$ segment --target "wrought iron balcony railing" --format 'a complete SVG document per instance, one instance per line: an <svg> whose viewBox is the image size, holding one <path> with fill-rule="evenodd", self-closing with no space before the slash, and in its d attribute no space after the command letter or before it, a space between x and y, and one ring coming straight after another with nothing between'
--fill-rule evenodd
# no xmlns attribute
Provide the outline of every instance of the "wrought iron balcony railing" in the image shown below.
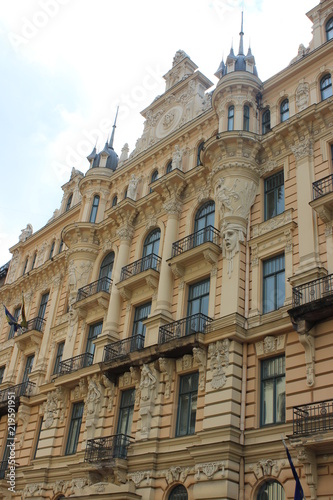
<svg viewBox="0 0 333 500"><path fill-rule="evenodd" d="M97 293L102 291L105 292L110 293L111 283L112 285L112 280L106 276L102 278L83 287L78 290L77 295L76 301L79 301L84 299Z"/></svg>
<svg viewBox="0 0 333 500"><path fill-rule="evenodd" d="M104 357L103 362L109 362L114 360L120 358L127 356L131 352L138 351L144 349L144 343L145 339L144 335L135 335L126 339L109 344L104 347Z"/></svg>
<svg viewBox="0 0 333 500"><path fill-rule="evenodd" d="M173 243L172 248L172 258L182 253L199 246L207 242L211 242L218 245L219 241L219 231L212 226L208 226L178 241Z"/></svg>
<svg viewBox="0 0 333 500"><path fill-rule="evenodd" d="M58 376L60 376L74 372L81 369L92 365L94 356L93 354L87 352L82 354L66 360L59 362Z"/></svg>
<svg viewBox="0 0 333 500"><path fill-rule="evenodd" d="M160 267L161 259L158 255L154 254L150 254L122 268L121 272L120 281L122 281L150 269L156 270L158 272L160 271Z"/></svg>
<svg viewBox="0 0 333 500"><path fill-rule="evenodd" d="M325 400L317 403L299 406L293 408L293 435L308 435L318 433L326 432L333 429L333 400Z"/></svg>
<svg viewBox="0 0 333 500"><path fill-rule="evenodd" d="M35 383L28 381L26 381L22 383L14 386L12 386L0 391L0 405L7 405L8 401L8 399L14 392L15 396L15 399L17 399L21 397L21 396L25 396L29 397L34 394Z"/></svg>
<svg viewBox="0 0 333 500"><path fill-rule="evenodd" d="M91 439L87 441L87 445L85 453L85 461L91 463L108 462L112 461L117 458L123 459L127 459L127 452L128 448L131 439L128 435L120 434L111 436L102 438Z"/></svg>
<svg viewBox="0 0 333 500"><path fill-rule="evenodd" d="M333 192L333 174L331 174L313 183L313 199L316 199L326 194Z"/></svg>
<svg viewBox="0 0 333 500"><path fill-rule="evenodd" d="M5 478L6 471L8 467L8 460L5 460L0 462L0 480Z"/></svg>
<svg viewBox="0 0 333 500"><path fill-rule="evenodd" d="M45 328L45 323L46 323L44 319L39 317L37 317L32 319L27 322L27 327L23 327L18 329L17 332L17 336L18 336L30 331L35 330L40 332L43 333Z"/></svg>
<svg viewBox="0 0 333 500"><path fill-rule="evenodd" d="M213 321L211 318L201 313L198 313L193 315L189 316L177 321L164 325L159 328L159 343L165 343L172 340L176 338L184 337L191 334L196 333L205 333L209 324Z"/></svg>
<svg viewBox="0 0 333 500"><path fill-rule="evenodd" d="M295 287L293 287L293 307L297 307L323 298L333 294L333 274L326 276L309 282Z"/></svg>

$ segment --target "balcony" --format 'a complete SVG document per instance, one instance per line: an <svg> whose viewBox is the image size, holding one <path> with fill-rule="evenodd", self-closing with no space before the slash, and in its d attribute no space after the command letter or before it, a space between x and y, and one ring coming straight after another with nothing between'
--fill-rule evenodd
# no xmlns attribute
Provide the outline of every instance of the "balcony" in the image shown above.
<svg viewBox="0 0 333 500"><path fill-rule="evenodd" d="M66 375L87 367L92 366L93 362L94 355L87 352L82 354L66 360L60 362L59 365L58 376Z"/></svg>
<svg viewBox="0 0 333 500"><path fill-rule="evenodd" d="M215 264L221 251L221 248L219 244L219 231L212 226L208 226L172 244L172 256L170 260L170 264L174 273L177 275L183 275L185 265L190 265L203 259L207 261L210 264Z"/></svg>
<svg viewBox="0 0 333 500"><path fill-rule="evenodd" d="M109 437L92 439L88 440L85 455L85 461L90 463L99 464L114 464L116 459L121 459L126 460L128 447L131 439L129 436L122 434L117 434Z"/></svg>
<svg viewBox="0 0 333 500"><path fill-rule="evenodd" d="M333 174L327 176L320 180L313 183L313 200L310 202L310 206L317 212L319 216L325 223L329 222L333 220Z"/></svg>
<svg viewBox="0 0 333 500"><path fill-rule="evenodd" d="M46 322L43 318L37 317L32 319L27 322L27 327L23 328L19 328L15 337L15 341L17 344L19 349L23 351L29 343L33 343L37 346L40 346L44 331Z"/></svg>
<svg viewBox="0 0 333 500"><path fill-rule="evenodd" d="M332 310L333 302L333 274L331 274L298 286L293 287L292 307L288 312L290 316L292 323L295 324L302 320L307 321L310 325L333 316Z"/></svg>
<svg viewBox="0 0 333 500"><path fill-rule="evenodd" d="M165 325L159 328L159 342L161 353L162 355L164 351L172 352L174 349L178 356L192 352L192 348L198 345L198 334L204 334L208 331L209 326L213 319L201 313L192 315Z"/></svg>
<svg viewBox="0 0 333 500"><path fill-rule="evenodd" d="M89 304L89 307L93 307L97 305L101 306L106 311L109 303L109 296L112 284L112 280L106 276L85 286L79 289L77 293L76 301L74 307L77 309L85 309Z"/></svg>
<svg viewBox="0 0 333 500"><path fill-rule="evenodd" d="M117 282L117 287L120 293L125 299L129 299L133 291L146 285L156 290L158 284L161 260L161 258L155 254L150 254L122 268L119 284Z"/></svg>
<svg viewBox="0 0 333 500"><path fill-rule="evenodd" d="M12 386L0 391L0 416L8 413L8 402L9 396L12 401L12 394L15 393L15 410L17 410L22 396L29 397L34 394L35 384L29 381L26 381L22 383L14 386Z"/></svg>
<svg viewBox="0 0 333 500"><path fill-rule="evenodd" d="M317 403L299 406L293 408L293 436L308 436L313 434L324 433L333 430L333 400L326 400Z"/></svg>
<svg viewBox="0 0 333 500"><path fill-rule="evenodd" d="M109 344L104 347L104 353L103 362L108 363L118 360L127 356L131 353L144 349L145 336L141 335L135 335L126 339Z"/></svg>

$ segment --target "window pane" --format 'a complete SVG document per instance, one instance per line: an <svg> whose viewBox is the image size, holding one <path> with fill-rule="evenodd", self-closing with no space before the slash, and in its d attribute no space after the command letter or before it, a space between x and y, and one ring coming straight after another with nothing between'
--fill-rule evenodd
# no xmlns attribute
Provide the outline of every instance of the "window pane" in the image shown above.
<svg viewBox="0 0 333 500"><path fill-rule="evenodd" d="M261 425L274 424L285 422L285 356L279 356L281 357L272 358L262 361L261 370Z"/></svg>
<svg viewBox="0 0 333 500"><path fill-rule="evenodd" d="M122 392L121 401L119 412L117 431L118 434L130 435L131 431L133 416L134 409L135 395L135 389L130 389Z"/></svg>
<svg viewBox="0 0 333 500"><path fill-rule="evenodd" d="M80 431L82 420L84 404L85 403L81 402L73 405L72 416L71 421L65 454L68 455L76 453L78 443L79 439Z"/></svg>
<svg viewBox="0 0 333 500"><path fill-rule="evenodd" d="M194 434L195 430L196 413L197 405L198 379L198 373L194 373L192 374L186 375L180 378L179 399L176 432L176 436L180 436Z"/></svg>

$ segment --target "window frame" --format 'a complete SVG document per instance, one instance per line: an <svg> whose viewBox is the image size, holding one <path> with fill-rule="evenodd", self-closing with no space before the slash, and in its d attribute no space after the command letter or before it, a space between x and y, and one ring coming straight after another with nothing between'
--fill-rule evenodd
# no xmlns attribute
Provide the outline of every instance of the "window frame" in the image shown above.
<svg viewBox="0 0 333 500"><path fill-rule="evenodd" d="M91 208L91 210L89 220L90 223L95 223L97 218L97 216L100 200L100 196L98 195L94 195L93 202Z"/></svg>
<svg viewBox="0 0 333 500"><path fill-rule="evenodd" d="M227 131L233 131L234 129L234 123L235 109L234 105L230 105L228 108L228 112L227 121L228 119L227 126Z"/></svg>
<svg viewBox="0 0 333 500"><path fill-rule="evenodd" d="M25 366L22 379L22 383L28 382L29 380L29 376L32 370L34 362L35 355L33 354L32 354L26 357L26 359Z"/></svg>
<svg viewBox="0 0 333 500"><path fill-rule="evenodd" d="M127 436L131 436L131 429L133 421L134 408L135 402L135 388L130 388L122 391L121 392L118 415L117 426L117 434L123 434ZM123 422L123 415L126 420L125 427L125 432L122 432ZM129 405L125 401L126 395L130 395L129 398Z"/></svg>
<svg viewBox="0 0 333 500"><path fill-rule="evenodd" d="M323 101L327 99L332 96L332 77L330 73L326 73L320 80L320 89L321 101ZM324 86L325 82L326 81L330 82Z"/></svg>
<svg viewBox="0 0 333 500"><path fill-rule="evenodd" d="M47 292L42 295L39 308L38 314L38 318L41 320L43 320L45 316L47 306L49 298L49 292Z"/></svg>
<svg viewBox="0 0 333 500"><path fill-rule="evenodd" d="M32 459L34 460L36 458L37 450L38 452L38 447L40 439L40 436L42 428L43 420L43 416L39 418L38 432L34 447L34 451Z"/></svg>
<svg viewBox="0 0 333 500"><path fill-rule="evenodd" d="M199 381L199 372L192 372L192 373L181 375L179 378L178 403L176 425L175 433L175 437L182 437L195 434L196 417L197 409L197 404ZM180 427L182 423L180 417L185 415L185 411L183 409L183 400L185 406L187 397L188 395L188 400L186 420L186 429L185 433L181 431ZM182 386L186 379L191 380L189 384L193 385L196 384L196 388L189 390L184 390ZM195 397L195 405L193 405L193 397ZM195 377L194 382L190 377ZM194 425L192 425L192 420L194 420ZM195 409L192 407L195 406Z"/></svg>
<svg viewBox="0 0 333 500"><path fill-rule="evenodd" d="M262 314L266 314L277 310L284 306L285 298L285 254L281 253L266 259L262 260ZM278 261L283 258L283 268L277 269L273 271L265 271L265 268L275 263L279 265ZM271 298L272 294L272 291L268 289L268 284L272 277L273 279L273 291L274 303L273 308L267 306L272 302ZM279 287L280 277L283 275L282 281L283 285L283 300L281 300L280 293L282 291Z"/></svg>
<svg viewBox="0 0 333 500"><path fill-rule="evenodd" d="M243 106L243 130L249 132L250 128L250 106L246 104L246 105Z"/></svg>
<svg viewBox="0 0 333 500"><path fill-rule="evenodd" d="M333 17L332 17L326 22L325 27L326 41L333 39Z"/></svg>
<svg viewBox="0 0 333 500"><path fill-rule="evenodd" d="M284 98L280 105L280 122L282 123L288 120L290 116L289 111L289 100L288 98Z"/></svg>
<svg viewBox="0 0 333 500"><path fill-rule="evenodd" d="M73 197L73 196L72 192L68 197L66 204L65 211L66 212L70 209Z"/></svg>
<svg viewBox="0 0 333 500"><path fill-rule="evenodd" d="M55 245L55 240L53 240L51 245L49 255L49 259L52 259L54 251Z"/></svg>
<svg viewBox="0 0 333 500"><path fill-rule="evenodd" d="M271 116L270 109L267 109L263 112L262 117L262 135L264 135L271 131Z"/></svg>
<svg viewBox="0 0 333 500"><path fill-rule="evenodd" d="M33 270L36 262L37 256L37 252L35 252L34 255L31 267L31 270Z"/></svg>
<svg viewBox="0 0 333 500"><path fill-rule="evenodd" d="M200 142L197 148L197 159L196 166L200 166L202 164L200 158L201 152L203 151L205 142L203 141L201 142Z"/></svg>
<svg viewBox="0 0 333 500"><path fill-rule="evenodd" d="M65 343L65 341L64 341L57 343L57 353L55 359L53 371L53 375L58 374L59 366L62 359Z"/></svg>
<svg viewBox="0 0 333 500"><path fill-rule="evenodd" d="M82 401L73 404L72 408L70 424L68 433L67 438L65 453L65 455L72 455L76 454L79 441L81 427L84 408L84 402ZM78 415L74 415L74 413L78 413Z"/></svg>
<svg viewBox="0 0 333 500"><path fill-rule="evenodd" d="M117 205L118 201L118 199L117 195L115 195L112 200L112 205L110 206L115 207Z"/></svg>
<svg viewBox="0 0 333 500"><path fill-rule="evenodd" d="M88 335L87 337L86 348L85 352L90 354L94 357L95 349L94 340L102 333L103 325L103 321L99 321L89 325ZM87 365L85 366L88 366L88 362Z"/></svg>
<svg viewBox="0 0 333 500"><path fill-rule="evenodd" d="M148 256L153 254L158 255L159 253L159 248L161 235L161 231L160 228L156 228L149 232L144 241L143 246L142 254L142 258L148 257ZM158 233L158 238L153 239ZM149 249L151 246L153 250L149 251Z"/></svg>
<svg viewBox="0 0 333 500"><path fill-rule="evenodd" d="M264 179L264 221L270 220L278 215L282 214L285 210L285 190L284 173L283 169ZM272 214L268 213L269 202L269 198L273 193L273 205L274 205ZM283 201L279 203L279 198L280 194L279 189L281 189Z"/></svg>
<svg viewBox="0 0 333 500"><path fill-rule="evenodd" d="M188 494L186 489L184 485L183 484L179 484L175 486L174 486L170 492L168 496L168 500L188 500Z"/></svg>
<svg viewBox="0 0 333 500"><path fill-rule="evenodd" d="M24 276L26 274L28 265L29 258L27 257L25 261L25 263L23 269L22 276Z"/></svg>
<svg viewBox="0 0 333 500"><path fill-rule="evenodd" d="M286 377L285 358L285 354L280 355L260 360L260 427L265 427L273 425L280 425L285 423L286 419L285 405L286 397ZM273 408L272 421L266 423L265 420L265 387L265 383L270 381L274 382L273 383ZM284 391L280 394L284 394L283 403L284 414L282 419L278 421L277 414L277 408L278 404L277 397L277 384L282 378L284 381ZM264 377L265 365L272 362L279 364L279 360L283 360L283 372L279 373L275 373Z"/></svg>
<svg viewBox="0 0 333 500"><path fill-rule="evenodd" d="M166 170L166 174L170 173L172 170L172 160L169 160L168 164L167 162Z"/></svg>
<svg viewBox="0 0 333 500"><path fill-rule="evenodd" d="M21 306L17 307L16 307L14 311L13 316L16 321L18 321L19 317L21 313ZM8 336L8 340L14 338L15 334L15 329L14 325L11 325L10 328Z"/></svg>
<svg viewBox="0 0 333 500"><path fill-rule="evenodd" d="M5 371L6 365L2 365L1 367L0 365L0 384L4 383L3 382Z"/></svg>

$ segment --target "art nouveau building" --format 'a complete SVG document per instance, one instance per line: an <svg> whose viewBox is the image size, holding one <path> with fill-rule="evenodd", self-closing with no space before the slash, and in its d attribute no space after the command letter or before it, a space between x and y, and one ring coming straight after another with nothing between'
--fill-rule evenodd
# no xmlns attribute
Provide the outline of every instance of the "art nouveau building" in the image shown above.
<svg viewBox="0 0 333 500"><path fill-rule="evenodd" d="M16 330L8 325L3 310L0 316L0 498L48 499L77 498L137 500L234 499L294 499L295 483L281 439L284 435L307 498L327 500L333 497L333 228L333 100L332 96L333 48L333 0L323 0L307 14L313 24L313 39L308 49L302 46L289 66L265 82L260 80L250 48L245 56L242 31L238 54L231 53L217 69L215 87L183 50L176 53L170 71L165 75L166 91L141 113L146 119L143 134L129 157L127 145L118 160L112 138L98 154L95 149L88 158L90 167L85 174L75 170L63 188L63 201L45 226L34 233L29 225L11 249L12 261L0 268L0 299L20 324L23 298L28 325ZM11 470L9 408L15 406L15 491L8 491Z"/></svg>

